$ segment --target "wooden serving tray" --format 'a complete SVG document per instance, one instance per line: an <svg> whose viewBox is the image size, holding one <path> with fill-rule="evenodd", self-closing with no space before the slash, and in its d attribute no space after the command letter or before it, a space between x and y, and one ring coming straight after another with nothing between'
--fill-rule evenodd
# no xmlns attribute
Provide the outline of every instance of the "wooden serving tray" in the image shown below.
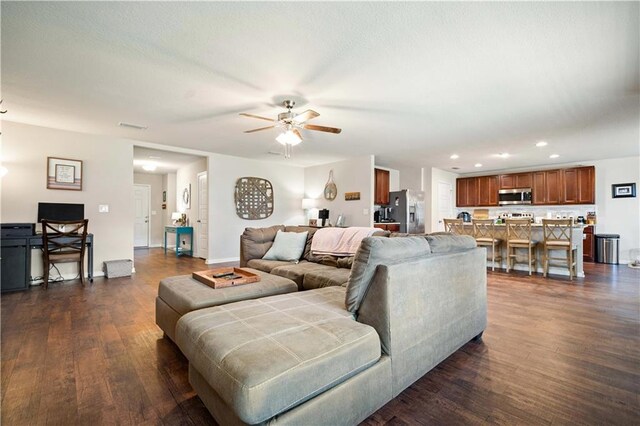
<svg viewBox="0 0 640 426"><path fill-rule="evenodd" d="M254 283L260 281L260 276L240 268L230 267L226 267L224 268L219 268L196 272L192 272L192 277L198 281L207 285L215 289ZM232 273L241 277L242 278L235 278L231 279L228 277L215 278L214 275L223 274L226 273Z"/></svg>

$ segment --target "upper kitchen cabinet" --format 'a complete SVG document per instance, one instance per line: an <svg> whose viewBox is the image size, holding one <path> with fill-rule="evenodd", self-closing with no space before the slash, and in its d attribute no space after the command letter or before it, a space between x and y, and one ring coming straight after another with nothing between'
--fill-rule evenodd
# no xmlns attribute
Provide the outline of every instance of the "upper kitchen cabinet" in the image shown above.
<svg viewBox="0 0 640 426"><path fill-rule="evenodd" d="M562 170L562 187L563 191L562 198L562 204L595 204L595 168L591 166L589 167L581 167Z"/></svg>
<svg viewBox="0 0 640 426"><path fill-rule="evenodd" d="M478 182L477 184L478 190L478 206L498 206L498 196L499 176L483 176L476 178Z"/></svg>
<svg viewBox="0 0 640 426"><path fill-rule="evenodd" d="M387 170L377 169L376 167L374 176L375 178L375 189L374 204L379 205L388 205L390 201L389 197L390 183L390 172Z"/></svg>
<svg viewBox="0 0 640 426"><path fill-rule="evenodd" d="M538 205L553 205L561 203L561 170L550 170L548 171L544 171L534 172L532 175L532 203Z"/></svg>
<svg viewBox="0 0 640 426"><path fill-rule="evenodd" d="M511 189L532 188L532 173L520 173L516 174L500 175L500 185L499 189Z"/></svg>
<svg viewBox="0 0 640 426"><path fill-rule="evenodd" d="M462 207L477 206L478 204L479 189L478 184L478 178L473 177L471 178L461 178L457 179L456 184L456 203L457 207Z"/></svg>

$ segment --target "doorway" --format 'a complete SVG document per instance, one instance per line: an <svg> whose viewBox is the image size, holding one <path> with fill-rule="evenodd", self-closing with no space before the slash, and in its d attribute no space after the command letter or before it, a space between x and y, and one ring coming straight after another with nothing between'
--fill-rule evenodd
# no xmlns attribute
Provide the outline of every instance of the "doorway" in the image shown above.
<svg viewBox="0 0 640 426"><path fill-rule="evenodd" d="M150 239L150 226L149 221L150 199L150 185L134 184L134 209L135 213L134 226L134 247L148 247Z"/></svg>
<svg viewBox="0 0 640 426"><path fill-rule="evenodd" d="M197 245L196 243L197 251L196 256L206 260L208 255L208 197L207 172L202 172L197 174L198 200L197 212L198 212L196 235Z"/></svg>
<svg viewBox="0 0 640 426"><path fill-rule="evenodd" d="M438 182L437 201L437 217L436 226L430 232L435 232L444 231L444 224L443 219L453 217L453 205L452 186L450 183L442 182Z"/></svg>

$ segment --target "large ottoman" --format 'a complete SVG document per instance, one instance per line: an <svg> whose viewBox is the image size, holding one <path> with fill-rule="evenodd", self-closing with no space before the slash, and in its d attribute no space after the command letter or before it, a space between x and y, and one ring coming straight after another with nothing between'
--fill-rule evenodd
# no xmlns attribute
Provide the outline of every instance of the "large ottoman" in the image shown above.
<svg viewBox="0 0 640 426"><path fill-rule="evenodd" d="M192 311L239 301L259 298L267 296L289 293L298 291L298 286L293 280L270 274L250 268L242 268L260 276L260 282L225 288L214 289L194 279L189 275L169 277L160 281L156 303L156 323L168 337L175 341L175 327L180 317Z"/></svg>

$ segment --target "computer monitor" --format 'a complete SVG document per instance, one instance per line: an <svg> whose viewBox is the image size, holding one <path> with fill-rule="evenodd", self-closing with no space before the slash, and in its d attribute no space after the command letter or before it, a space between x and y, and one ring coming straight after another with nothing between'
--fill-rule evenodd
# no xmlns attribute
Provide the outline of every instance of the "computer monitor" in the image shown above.
<svg viewBox="0 0 640 426"><path fill-rule="evenodd" d="M40 202L38 205L38 224L44 219L58 221L69 221L84 220L84 204L58 203L46 203Z"/></svg>

